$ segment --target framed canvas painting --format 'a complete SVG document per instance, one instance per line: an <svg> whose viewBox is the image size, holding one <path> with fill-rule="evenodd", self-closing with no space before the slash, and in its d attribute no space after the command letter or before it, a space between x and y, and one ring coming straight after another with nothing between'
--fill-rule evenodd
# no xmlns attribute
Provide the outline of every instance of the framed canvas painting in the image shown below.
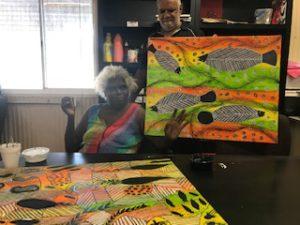
<svg viewBox="0 0 300 225"><path fill-rule="evenodd" d="M281 48L281 36L230 36L220 37L182 37L160 38L150 38L148 44L148 56L146 102L145 134L153 136L163 136L165 126L175 110L179 111L184 110L186 111L188 125L182 130L180 137L248 142L278 143L278 115Z"/></svg>

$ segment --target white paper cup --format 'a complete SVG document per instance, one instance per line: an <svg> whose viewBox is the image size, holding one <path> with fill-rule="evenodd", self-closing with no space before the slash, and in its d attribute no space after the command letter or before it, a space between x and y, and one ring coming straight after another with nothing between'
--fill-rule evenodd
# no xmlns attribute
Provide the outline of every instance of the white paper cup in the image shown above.
<svg viewBox="0 0 300 225"><path fill-rule="evenodd" d="M7 143L9 144L4 144L0 145L0 151L3 163L5 168L17 168L19 165L19 161L21 149L21 144L19 143Z"/></svg>

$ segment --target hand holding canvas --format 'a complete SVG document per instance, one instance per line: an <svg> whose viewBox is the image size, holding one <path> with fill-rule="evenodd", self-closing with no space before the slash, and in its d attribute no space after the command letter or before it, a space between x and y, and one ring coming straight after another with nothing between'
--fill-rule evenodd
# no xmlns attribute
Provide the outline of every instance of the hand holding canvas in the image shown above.
<svg viewBox="0 0 300 225"><path fill-rule="evenodd" d="M177 139L182 130L189 122L186 122L185 120L187 115L185 112L185 110L182 110L177 116L177 110L175 109L173 113L171 118L166 125L164 130L166 138L171 141L173 141Z"/></svg>

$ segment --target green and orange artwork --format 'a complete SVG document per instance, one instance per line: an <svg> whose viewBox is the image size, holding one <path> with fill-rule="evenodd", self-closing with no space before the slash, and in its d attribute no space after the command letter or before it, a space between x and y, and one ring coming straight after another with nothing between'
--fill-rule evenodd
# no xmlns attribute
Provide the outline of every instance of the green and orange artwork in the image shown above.
<svg viewBox="0 0 300 225"><path fill-rule="evenodd" d="M175 109L178 111L185 110L187 115L186 119L188 124L181 132L180 137L249 142L278 143L278 113L281 51L281 36L273 36L253 36L195 37L150 38L148 42L148 57L146 103L145 134L153 136L164 136L164 128L167 122L171 117Z"/></svg>
<svg viewBox="0 0 300 225"><path fill-rule="evenodd" d="M78 165L34 167L19 168L13 171L0 169L0 218L1 224L79 224L102 225L120 225L124 224L147 225L163 224L168 225L174 224L205 225L209 224L228 225L224 220L178 169L170 159L150 159L148 160L126 161Z"/></svg>

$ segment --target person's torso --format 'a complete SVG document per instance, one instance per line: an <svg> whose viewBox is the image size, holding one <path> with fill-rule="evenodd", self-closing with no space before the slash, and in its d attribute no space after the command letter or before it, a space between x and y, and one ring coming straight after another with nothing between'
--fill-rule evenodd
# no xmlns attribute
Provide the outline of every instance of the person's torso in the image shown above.
<svg viewBox="0 0 300 225"><path fill-rule="evenodd" d="M204 32L201 30L197 30L197 32L190 28L188 23L182 23L181 27L173 34L172 33L171 37L191 37L204 36ZM164 35L161 31L161 29L157 29L157 31L156 32L151 34L150 37L164 37Z"/></svg>
<svg viewBox="0 0 300 225"><path fill-rule="evenodd" d="M132 103L128 109L120 118L110 125L108 127L104 120L99 118L99 114L101 109L101 105L96 105L91 108L89 112L87 130L83 137L84 147L84 151L87 152L95 151L101 153L136 153L142 139L142 135L140 127L140 119L138 115L140 109L139 105Z"/></svg>

